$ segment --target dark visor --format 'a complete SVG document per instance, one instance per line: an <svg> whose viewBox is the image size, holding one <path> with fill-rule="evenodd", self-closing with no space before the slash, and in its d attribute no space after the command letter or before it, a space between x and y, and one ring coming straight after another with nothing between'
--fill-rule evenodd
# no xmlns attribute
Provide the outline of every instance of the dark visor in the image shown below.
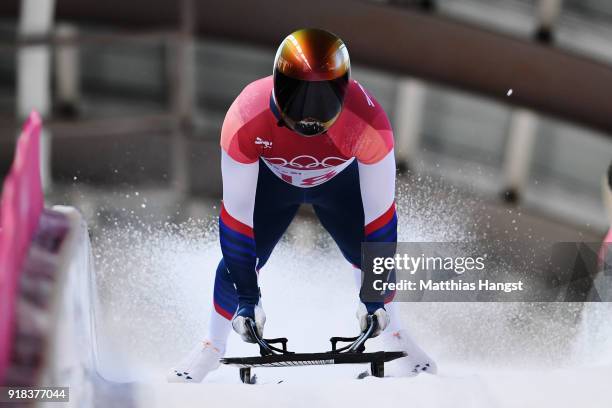
<svg viewBox="0 0 612 408"><path fill-rule="evenodd" d="M317 122L321 126L335 118L341 112L342 106L348 83L349 73L332 80L322 81L307 81L291 78L276 70L274 78L275 99L284 116L297 125L300 122Z"/></svg>

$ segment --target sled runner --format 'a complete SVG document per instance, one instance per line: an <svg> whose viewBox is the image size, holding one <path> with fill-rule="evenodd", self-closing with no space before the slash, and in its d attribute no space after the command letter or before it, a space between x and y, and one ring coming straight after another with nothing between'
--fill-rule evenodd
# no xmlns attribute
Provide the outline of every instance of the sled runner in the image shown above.
<svg viewBox="0 0 612 408"><path fill-rule="evenodd" d="M251 367L279 367L313 365L342 364L370 364L372 376L384 377L384 363L407 356L405 352L401 351L388 352L384 351L365 353L365 343L377 329L378 323L375 316L369 314L367 327L359 336L350 338L342 337L332 337L330 341L332 345L332 351L317 353L297 353L287 350L287 338L263 339L258 334L253 319L247 319L247 326L253 342L258 344L260 349L260 356L246 357L234 357L224 358L219 361L224 364L239 367L240 378L243 383L250 384L254 383L251 374ZM342 347L338 348L339 343L349 343ZM281 349L273 345L280 344Z"/></svg>

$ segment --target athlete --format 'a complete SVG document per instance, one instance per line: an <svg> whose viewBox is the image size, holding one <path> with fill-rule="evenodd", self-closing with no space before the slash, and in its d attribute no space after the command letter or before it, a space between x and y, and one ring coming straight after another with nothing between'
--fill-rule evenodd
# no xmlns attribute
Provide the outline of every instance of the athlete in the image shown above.
<svg viewBox="0 0 612 408"><path fill-rule="evenodd" d="M252 342L245 324L247 318L254 319L259 334L263 335L265 319L258 282L258 274L302 204L311 204L322 225L330 234L353 269L357 283L361 284L361 242L397 242L397 219L395 207L395 165L393 135L387 116L375 98L360 84L350 78L349 52L341 39L329 32L317 29L302 29L287 36L279 47L275 58L273 75L250 83L234 101L226 115L221 131L221 160L223 184L223 201L219 220L220 240L223 257L217 268L214 286L213 306L207 338L197 344L190 354L169 373L168 380L175 382L200 382L210 372L219 367L219 359L224 355L227 339L232 327L246 342ZM401 326L390 295L382 302L359 302L357 317L361 327L365 330L367 314L377 316L386 349L405 350L409 356L400 360L403 373L413 375L421 372L436 373L436 364L416 344Z"/></svg>

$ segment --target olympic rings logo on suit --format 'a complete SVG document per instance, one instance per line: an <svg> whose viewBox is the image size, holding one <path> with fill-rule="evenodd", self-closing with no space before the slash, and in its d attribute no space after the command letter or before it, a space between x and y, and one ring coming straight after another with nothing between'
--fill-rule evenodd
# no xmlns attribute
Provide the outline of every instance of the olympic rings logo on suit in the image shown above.
<svg viewBox="0 0 612 408"><path fill-rule="evenodd" d="M324 158L320 161L315 157L308 155L299 155L289 161L286 159L278 157L273 158L263 157L263 159L276 166L287 167L292 167L298 169L307 169L328 168L340 166L350 160L332 156Z"/></svg>

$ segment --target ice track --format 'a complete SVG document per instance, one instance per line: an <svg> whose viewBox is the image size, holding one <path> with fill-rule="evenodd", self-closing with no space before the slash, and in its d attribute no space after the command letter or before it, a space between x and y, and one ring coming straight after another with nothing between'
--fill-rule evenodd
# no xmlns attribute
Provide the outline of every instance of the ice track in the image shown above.
<svg viewBox="0 0 612 408"><path fill-rule="evenodd" d="M173 224L116 226L95 231L93 242L96 270L91 279L97 296L93 306L97 347L97 371L113 399L142 407L195 406L303 407L371 406L441 407L570 407L609 408L612 404L609 386L612 380L612 306L605 304L583 306L579 304L495 304L461 303L400 305L404 322L436 360L440 368L439 376L421 375L413 378L353 379L367 366L327 366L255 369L260 385L241 385L236 368L222 367L199 385L166 384L165 371L205 334L215 269L220 256L214 219ZM327 350L330 335L353 335L357 329L355 320L356 292L351 270L314 220L297 221L275 252L260 276L267 318L266 337L288 336L290 348L306 352ZM408 213L419 197L407 197L399 235L404 239L435 239L460 240L471 233L461 220L468 219L447 206L440 212L431 207ZM257 349L232 336L227 356L256 354ZM128 383L129 389L113 396L112 388ZM386 372L393 376L393 363Z"/></svg>

